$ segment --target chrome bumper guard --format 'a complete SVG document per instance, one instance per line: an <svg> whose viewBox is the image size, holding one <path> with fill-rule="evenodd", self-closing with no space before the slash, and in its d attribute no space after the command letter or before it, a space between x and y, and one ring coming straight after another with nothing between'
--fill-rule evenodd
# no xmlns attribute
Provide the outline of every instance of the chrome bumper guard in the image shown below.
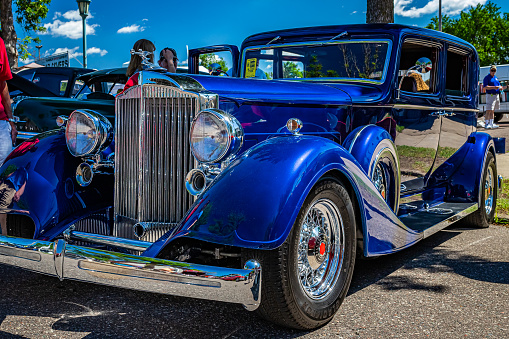
<svg viewBox="0 0 509 339"><path fill-rule="evenodd" d="M150 292L242 304L248 310L253 311L259 306L261 287L261 268L258 262L251 260L247 262L245 269L235 269L210 266L138 256L94 249L80 246L70 245L62 239L52 242L4 236L0 236L0 263L6 264L57 277L61 280L69 279Z"/></svg>

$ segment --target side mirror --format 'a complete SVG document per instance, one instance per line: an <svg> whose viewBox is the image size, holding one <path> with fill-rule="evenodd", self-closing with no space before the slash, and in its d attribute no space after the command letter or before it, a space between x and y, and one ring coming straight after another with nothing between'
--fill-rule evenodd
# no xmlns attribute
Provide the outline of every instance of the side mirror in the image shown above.
<svg viewBox="0 0 509 339"><path fill-rule="evenodd" d="M421 57L416 61L415 65L411 67L406 71L404 76L402 76L397 89L396 90L396 99L400 99L400 94L402 85L404 78L408 76L408 74L412 71L417 71L421 73L426 73L432 70L432 62L429 58L425 57Z"/></svg>
<svg viewBox="0 0 509 339"><path fill-rule="evenodd" d="M420 57L416 62L415 66L414 66L417 71L421 73L425 73L429 72L432 68L432 63L430 59L425 57Z"/></svg>

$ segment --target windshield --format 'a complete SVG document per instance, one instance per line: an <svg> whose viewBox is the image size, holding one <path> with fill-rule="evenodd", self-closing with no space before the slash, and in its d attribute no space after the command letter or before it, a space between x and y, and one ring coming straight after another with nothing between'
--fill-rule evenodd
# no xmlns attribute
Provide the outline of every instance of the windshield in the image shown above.
<svg viewBox="0 0 509 339"><path fill-rule="evenodd" d="M339 80L344 79L366 80L376 82L383 82L385 75L386 61L388 61L389 41L346 41L348 42L321 43L259 47L245 50L243 61L242 76L246 78L273 79L314 79L318 80L333 79Z"/></svg>
<svg viewBox="0 0 509 339"><path fill-rule="evenodd" d="M124 87L126 81L114 81L117 80L116 78L112 81L91 81L87 83L83 83L83 81L80 81L81 87L78 92L74 97L78 99L94 98L97 99L113 99Z"/></svg>

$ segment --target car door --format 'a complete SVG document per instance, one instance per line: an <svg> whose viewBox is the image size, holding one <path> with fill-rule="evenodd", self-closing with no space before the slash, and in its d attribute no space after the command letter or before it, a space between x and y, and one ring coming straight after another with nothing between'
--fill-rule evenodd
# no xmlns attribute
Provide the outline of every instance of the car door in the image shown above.
<svg viewBox="0 0 509 339"><path fill-rule="evenodd" d="M400 46L400 56L394 104L392 113L396 122L396 135L395 142L400 163L401 175L401 192L403 196L412 192L423 190L432 171L439 144L441 124L442 105L441 80L438 76L442 61L443 43L426 37L414 36L405 36ZM426 59L430 61L423 69L418 61Z"/></svg>
<svg viewBox="0 0 509 339"><path fill-rule="evenodd" d="M444 89L444 106L442 118L442 125L438 150L434 166L435 170L433 176L437 184L448 179L455 167L448 161L466 142L471 133L475 131L477 120L477 110L478 92L477 88L478 78L478 59L473 49L449 43L445 52L446 59L444 63L444 68L442 72L445 76Z"/></svg>

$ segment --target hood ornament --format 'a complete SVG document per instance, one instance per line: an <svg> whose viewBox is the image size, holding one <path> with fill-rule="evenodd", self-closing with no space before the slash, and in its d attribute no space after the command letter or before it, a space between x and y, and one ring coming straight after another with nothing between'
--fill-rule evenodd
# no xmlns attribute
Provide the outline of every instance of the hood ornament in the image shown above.
<svg viewBox="0 0 509 339"><path fill-rule="evenodd" d="M148 70L146 69L152 70L156 69L163 70L165 69L156 64L150 61L150 56L155 54L153 52L141 50L136 51L132 48L130 52L132 56L133 55L139 55L142 60L141 64L143 69L144 70Z"/></svg>

